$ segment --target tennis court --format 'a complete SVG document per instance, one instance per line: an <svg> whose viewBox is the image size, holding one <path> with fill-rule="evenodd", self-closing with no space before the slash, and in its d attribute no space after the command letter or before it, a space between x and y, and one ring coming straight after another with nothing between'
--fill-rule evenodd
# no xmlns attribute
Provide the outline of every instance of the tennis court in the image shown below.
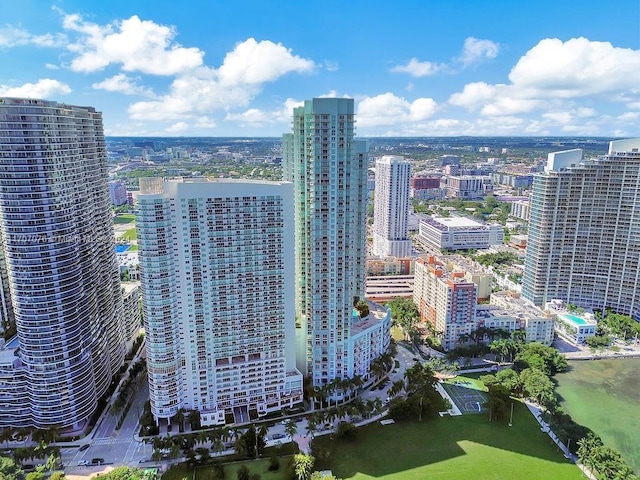
<svg viewBox="0 0 640 480"><path fill-rule="evenodd" d="M455 381L450 382L443 382L442 385L445 390L456 404L462 413L480 413L486 410L483 405L487 401L487 397L485 393Z"/></svg>

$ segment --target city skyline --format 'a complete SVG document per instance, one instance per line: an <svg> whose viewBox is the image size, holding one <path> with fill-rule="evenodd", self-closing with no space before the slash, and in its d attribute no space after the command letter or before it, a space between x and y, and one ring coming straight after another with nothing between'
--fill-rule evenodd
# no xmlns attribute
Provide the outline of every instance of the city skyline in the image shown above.
<svg viewBox="0 0 640 480"><path fill-rule="evenodd" d="M0 27L0 48L5 64L14 66L0 73L0 95L51 99L72 104L91 105L104 113L106 136L277 136L288 129L291 110L306 98L327 96L354 97L359 136L541 135L638 136L640 67L640 4L626 0L614 4L540 1L531 9L501 1L431 3L410 1L394 6L362 3L303 5L282 1L266 5L251 1L228 5L193 2L177 10L159 2L148 6L117 1L104 5L73 1L53 2L45 9L41 3L29 1L4 6L4 21Z"/></svg>

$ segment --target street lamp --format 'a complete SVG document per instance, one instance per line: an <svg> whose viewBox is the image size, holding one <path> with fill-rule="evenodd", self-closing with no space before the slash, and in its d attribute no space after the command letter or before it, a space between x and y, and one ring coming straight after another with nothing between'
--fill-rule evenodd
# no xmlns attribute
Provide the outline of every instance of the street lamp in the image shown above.
<svg viewBox="0 0 640 480"><path fill-rule="evenodd" d="M513 423L512 424L513 416L513 411L514 405L512 401L511 406L511 410L509 423L509 427L511 427Z"/></svg>

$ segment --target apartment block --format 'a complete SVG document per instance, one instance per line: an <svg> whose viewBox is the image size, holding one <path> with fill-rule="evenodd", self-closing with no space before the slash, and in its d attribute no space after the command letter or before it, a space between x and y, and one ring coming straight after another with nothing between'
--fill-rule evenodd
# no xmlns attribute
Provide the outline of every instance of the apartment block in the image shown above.
<svg viewBox="0 0 640 480"><path fill-rule="evenodd" d="M411 255L412 249L412 244L408 236L409 188L409 183L411 175L411 163L400 156L383 156L376 161L376 182L373 233L373 240L372 253L377 256L384 257L407 257Z"/></svg>
<svg viewBox="0 0 640 480"><path fill-rule="evenodd" d="M522 295L540 307L555 299L593 310L610 309L640 319L640 270L637 265L640 254L640 243L636 240L640 234L638 187L640 180L640 139L611 141L608 154L595 159L584 159L580 149L550 153L544 172L535 176L531 201L531 208Z"/></svg>
<svg viewBox="0 0 640 480"><path fill-rule="evenodd" d="M105 139L101 114L92 107L83 107L42 100L17 98L0 98L0 234L2 238L2 282L8 282L12 310L16 321L18 338L7 342L16 358L8 359L6 350L2 352L3 400L0 404L0 427L55 427L75 431L83 429L123 363L126 343L119 272L115 257L113 227L107 183L108 179ZM3 287L3 301L9 300Z"/></svg>
<svg viewBox="0 0 640 480"><path fill-rule="evenodd" d="M373 360L383 353L389 337L388 322L371 318L361 319L353 314L353 298L364 298L367 186L367 142L355 140L354 99L336 98L313 98L293 110L292 132L283 136L283 179L293 182L295 230L296 323L299 342L298 368L311 378L314 386L322 386L337 378L351 378L359 371L367 370ZM352 335L365 323L367 331L375 332L384 342L372 344L362 364L357 364Z"/></svg>
<svg viewBox="0 0 640 480"><path fill-rule="evenodd" d="M167 180L149 178L140 180L137 223L151 408L155 419L169 419L181 409L200 411L203 425L241 423L302 402L302 375L295 367L295 341L293 185L286 182L249 181L191 178Z"/></svg>
<svg viewBox="0 0 640 480"><path fill-rule="evenodd" d="M457 345L460 335L467 334L476 329L475 310L477 302L477 286L472 282L465 279L463 272L449 272L444 263L431 256L425 259L421 258L416 261L413 299L419 310L422 321L430 323L438 334L444 349L451 349Z"/></svg>

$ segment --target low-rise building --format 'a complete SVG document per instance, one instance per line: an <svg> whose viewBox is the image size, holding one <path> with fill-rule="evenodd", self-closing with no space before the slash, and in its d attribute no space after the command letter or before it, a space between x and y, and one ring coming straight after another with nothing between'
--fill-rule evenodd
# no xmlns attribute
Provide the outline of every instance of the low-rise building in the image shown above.
<svg viewBox="0 0 640 480"><path fill-rule="evenodd" d="M398 298L412 298L414 287L414 275L401 275L399 276L382 276L368 277L365 281L365 297L371 301L383 304Z"/></svg>
<svg viewBox="0 0 640 480"><path fill-rule="evenodd" d="M367 259L365 267L367 276L380 276L403 275L413 275L414 269L414 258L399 258L391 257L389 258L373 258Z"/></svg>
<svg viewBox="0 0 640 480"><path fill-rule="evenodd" d="M493 224L485 225L465 217L447 217L431 216L421 220L417 240L423 247L429 251L479 249L486 249L493 245L501 245L504 241L504 231L501 225Z"/></svg>
<svg viewBox="0 0 640 480"><path fill-rule="evenodd" d="M556 315L552 312L540 308L536 306L531 302L521 297L518 293L507 291L495 292L491 294L490 304L502 308L504 312L513 317L517 321L518 327L516 328L525 330L527 342L538 342L548 346L552 344L554 338L554 334Z"/></svg>
<svg viewBox="0 0 640 480"><path fill-rule="evenodd" d="M555 327L559 335L576 345L581 345L585 343L586 339L596 334L597 324L593 314L588 312L569 311L561 300L552 300L546 304L547 309L555 313L557 321Z"/></svg>
<svg viewBox="0 0 640 480"><path fill-rule="evenodd" d="M369 313L365 318L359 318L354 309L354 321L351 327L351 331L349 339L349 351L353 358L353 377L358 375L367 381L371 373L371 366L372 362L387 351L390 345L390 338L391 315L389 309L372 301L368 301Z"/></svg>

